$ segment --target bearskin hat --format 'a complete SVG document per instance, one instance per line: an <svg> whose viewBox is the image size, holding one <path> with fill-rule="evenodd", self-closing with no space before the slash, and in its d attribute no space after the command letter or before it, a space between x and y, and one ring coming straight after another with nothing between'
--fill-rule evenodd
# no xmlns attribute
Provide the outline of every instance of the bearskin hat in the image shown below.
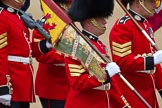
<svg viewBox="0 0 162 108"><path fill-rule="evenodd" d="M69 17L74 21L80 21L91 18L98 17L108 17L112 15L114 8L114 0L73 0L71 7L68 12Z"/></svg>

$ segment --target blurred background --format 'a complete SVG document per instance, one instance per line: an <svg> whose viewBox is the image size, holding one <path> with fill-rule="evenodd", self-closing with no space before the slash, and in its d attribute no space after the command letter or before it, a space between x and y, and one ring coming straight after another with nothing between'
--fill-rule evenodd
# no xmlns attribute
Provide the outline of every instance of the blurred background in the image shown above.
<svg viewBox="0 0 162 108"><path fill-rule="evenodd" d="M122 9L121 9L117 3L115 5L114 15L113 13L112 17L109 18L108 21L107 27L106 34L105 34L99 38L101 38L101 39L107 46L109 49L109 43L108 45L109 39L108 41L109 32L111 29L111 28L117 19L118 18L123 15L124 15L124 13ZM31 13L34 19L37 20L35 19L40 19L43 15L42 11L41 13L40 5L40 1L38 0L31 0L31 1L30 5L31 4L27 12L27 13ZM162 28L158 30L155 34L155 38L157 45L161 50L162 48L162 41L161 43L162 37ZM36 99L36 103L32 103L31 106L31 108L42 108L39 101L38 97L36 95L37 101ZM33 63L35 71L34 75L36 74L37 68L37 61L36 63L35 59ZM160 100L161 102L162 104L162 100Z"/></svg>

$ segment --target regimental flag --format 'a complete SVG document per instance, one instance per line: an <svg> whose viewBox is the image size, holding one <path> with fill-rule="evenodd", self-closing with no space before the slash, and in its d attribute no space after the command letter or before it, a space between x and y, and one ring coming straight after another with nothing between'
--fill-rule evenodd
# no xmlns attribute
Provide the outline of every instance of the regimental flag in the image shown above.
<svg viewBox="0 0 162 108"><path fill-rule="evenodd" d="M99 82L104 82L105 80L104 81L105 68L101 67L100 64L106 64L101 58L90 46L75 30L73 27L69 26L67 26L67 28L62 35L59 41L54 47L58 52L63 53L68 56L70 55L73 59L76 59L81 62L85 69L89 69L88 70L91 75L95 75L98 79Z"/></svg>
<svg viewBox="0 0 162 108"><path fill-rule="evenodd" d="M46 23L50 25L52 28L53 26L53 28L49 30L49 31L51 38L52 44L55 45L60 35L66 26L67 25L72 22L71 20L61 8L51 0L41 0L41 5L43 10L44 16L47 16Z"/></svg>
<svg viewBox="0 0 162 108"><path fill-rule="evenodd" d="M104 79L105 69L100 66L101 62L102 63L106 64L96 52L82 37L77 31L75 27L73 25L72 27L72 22L71 20L64 11L51 0L41 0L41 3L45 17L47 15L51 17L47 18L46 23L47 23L53 27L53 29L49 30L52 40L53 47L56 49L58 53L61 53L67 56L70 56L80 61L85 68L86 69L88 70L91 75L95 75L98 79L98 81L102 82L106 81ZM65 26L67 28L64 30Z"/></svg>

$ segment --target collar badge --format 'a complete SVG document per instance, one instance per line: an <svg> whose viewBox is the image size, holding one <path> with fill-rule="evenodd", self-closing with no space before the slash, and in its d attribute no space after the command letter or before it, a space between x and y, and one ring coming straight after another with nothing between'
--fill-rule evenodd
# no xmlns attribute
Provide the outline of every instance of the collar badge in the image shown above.
<svg viewBox="0 0 162 108"><path fill-rule="evenodd" d="M137 15L134 16L134 17L137 21L141 21L141 17Z"/></svg>
<svg viewBox="0 0 162 108"><path fill-rule="evenodd" d="M14 9L10 7L8 7L7 10L8 11L12 13L14 12Z"/></svg>

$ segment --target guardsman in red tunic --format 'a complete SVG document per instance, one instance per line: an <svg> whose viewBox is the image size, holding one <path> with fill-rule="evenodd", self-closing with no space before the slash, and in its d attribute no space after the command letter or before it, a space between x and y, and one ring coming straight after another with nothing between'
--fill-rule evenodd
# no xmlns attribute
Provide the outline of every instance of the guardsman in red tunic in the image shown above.
<svg viewBox="0 0 162 108"><path fill-rule="evenodd" d="M64 56L56 53L56 52L54 49L36 59L38 60L39 64L36 76L35 84L36 94L38 95L43 108L64 108L64 106L68 92L68 83L67 76L65 70ZM66 11L69 6L71 2L71 0L63 0L65 1L59 0L54 0L58 5ZM39 41L43 39L43 37L38 34L39 35L35 35L38 33L34 32L34 41ZM48 29L48 25L45 24L43 28ZM46 20L45 17L41 20L44 21Z"/></svg>
<svg viewBox="0 0 162 108"><path fill-rule="evenodd" d="M155 49L146 38L139 29L133 22L127 14L126 15L118 19L112 29L110 33L110 49L111 47L113 61L117 62L121 69L121 72L123 75L134 87L148 103L152 108L158 108L157 99L155 93L155 89L157 89L161 94L162 86L161 80L162 76L162 71L161 67L159 63L162 62L162 52L161 50L156 52ZM147 18L151 17L154 13L155 5L155 1L153 0L130 0L129 3L130 7L129 11L130 13L140 26L148 33L150 37L154 42L154 34L152 28L150 24L146 18ZM124 95L130 105L134 108L146 108L146 106L132 91L119 80L119 84L122 89Z"/></svg>
<svg viewBox="0 0 162 108"><path fill-rule="evenodd" d="M104 64L100 64L102 68L106 69L105 75L104 73L105 78L105 82L101 82L97 79L95 75L91 74L89 70L86 68L84 66L79 60L74 59L71 57L66 57L65 60L65 64L68 80L70 85L70 89L68 95L65 106L65 108L118 108L124 108L129 107L129 105L120 91L115 80L115 76L114 75L120 71L119 67L113 62L106 65ZM68 14L72 20L80 22L83 28L82 34L83 33L85 37L89 38L91 44L95 46L99 51L102 54L106 57L107 57L106 46L99 40L99 36L105 33L106 27L105 25L107 24L106 18L110 16L111 15L113 10L114 4L113 0L101 0L103 1L95 0L74 0L72 3L71 7L68 12ZM65 30L66 31L62 34L69 37L77 34L75 30L70 26ZM114 85L111 85L110 79L110 77L112 82L114 82ZM114 90L113 92L111 89L112 87ZM79 34L78 37L80 37Z"/></svg>
<svg viewBox="0 0 162 108"><path fill-rule="evenodd" d="M151 25L154 32L158 30L162 25L162 12L161 8L162 10L162 5L161 0L156 0L156 7L155 12L153 16L148 18L147 19ZM121 0L121 2L127 9L128 7L128 1L126 0Z"/></svg>
<svg viewBox="0 0 162 108"><path fill-rule="evenodd" d="M19 9L23 6L24 2L23 0L0 0L0 54L0 104L0 108L29 108L29 102L33 102L35 100L34 96L33 77L33 68L31 62L31 58L36 55L40 55L48 51L49 50L46 46L46 40L43 40L39 42L35 43L31 43L30 41L29 32L28 28L24 26L24 24L20 18L19 14L18 13ZM12 86L12 94L9 94L9 90L8 86ZM8 79L5 78L7 77Z"/></svg>

